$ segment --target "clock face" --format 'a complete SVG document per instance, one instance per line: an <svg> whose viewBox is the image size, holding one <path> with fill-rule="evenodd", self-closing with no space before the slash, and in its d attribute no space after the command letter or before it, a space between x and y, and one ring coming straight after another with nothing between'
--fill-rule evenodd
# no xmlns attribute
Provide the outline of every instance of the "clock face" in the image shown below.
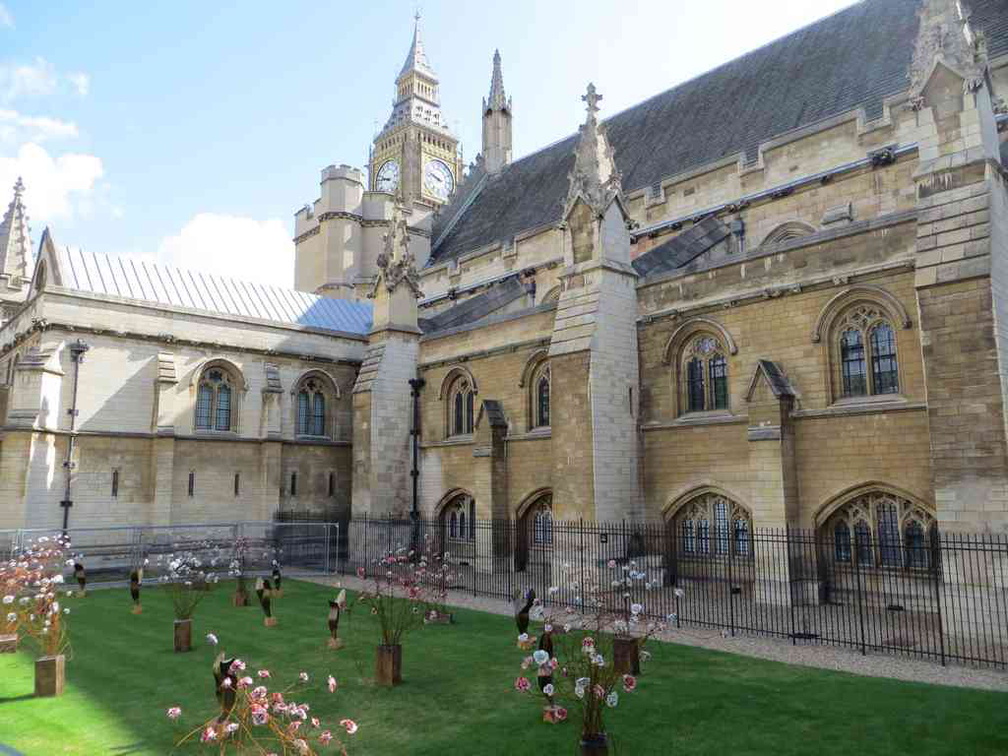
<svg viewBox="0 0 1008 756"><path fill-rule="evenodd" d="M424 169L424 188L431 195L443 201L447 200L454 190L454 176L447 164L440 160L433 159L426 162Z"/></svg>
<svg viewBox="0 0 1008 756"><path fill-rule="evenodd" d="M376 176L375 187L376 191L393 193L398 186L399 178L399 164L394 160L389 160L382 164Z"/></svg>

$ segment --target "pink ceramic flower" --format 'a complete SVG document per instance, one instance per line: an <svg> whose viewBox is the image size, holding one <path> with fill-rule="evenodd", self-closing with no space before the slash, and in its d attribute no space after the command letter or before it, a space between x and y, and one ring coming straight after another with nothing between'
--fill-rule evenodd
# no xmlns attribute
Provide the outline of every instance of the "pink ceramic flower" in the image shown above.
<svg viewBox="0 0 1008 756"><path fill-rule="evenodd" d="M626 674L622 677L624 690L627 692L631 692L636 689L637 683L636 678L632 675Z"/></svg>
<svg viewBox="0 0 1008 756"><path fill-rule="evenodd" d="M514 685L517 690L524 692L528 691L530 689L531 685L530 681L524 676L519 676L515 681Z"/></svg>
<svg viewBox="0 0 1008 756"><path fill-rule="evenodd" d="M264 669L257 672L257 676L260 678L268 678L270 677L270 673L268 670Z"/></svg>
<svg viewBox="0 0 1008 756"><path fill-rule="evenodd" d="M252 685L253 681L251 677L246 676L239 679L238 684L238 689L244 689Z"/></svg>
<svg viewBox="0 0 1008 756"><path fill-rule="evenodd" d="M217 733L213 728L208 726L203 731L201 735L201 742L206 743L215 741L217 738Z"/></svg>
<svg viewBox="0 0 1008 756"><path fill-rule="evenodd" d="M268 720L268 710L263 706L256 705L251 708L251 716L253 724L259 726L265 725Z"/></svg>
<svg viewBox="0 0 1008 756"><path fill-rule="evenodd" d="M327 730L320 733L319 737L319 741L323 746L327 746L332 739L331 731Z"/></svg>
<svg viewBox="0 0 1008 756"><path fill-rule="evenodd" d="M339 724L345 729L347 733L351 735L355 734L358 729L357 723L350 719L342 719Z"/></svg>
<svg viewBox="0 0 1008 756"><path fill-rule="evenodd" d="M330 693L334 693L338 686L337 682L334 677L330 675L327 681L328 688Z"/></svg>
<svg viewBox="0 0 1008 756"><path fill-rule="evenodd" d="M172 720L176 720L180 717L182 712L181 708L177 706L173 706L168 709L166 713L168 718Z"/></svg>
<svg viewBox="0 0 1008 756"><path fill-rule="evenodd" d="M317 717L312 717L311 720L311 726L314 728L318 728L320 725L320 721Z"/></svg>

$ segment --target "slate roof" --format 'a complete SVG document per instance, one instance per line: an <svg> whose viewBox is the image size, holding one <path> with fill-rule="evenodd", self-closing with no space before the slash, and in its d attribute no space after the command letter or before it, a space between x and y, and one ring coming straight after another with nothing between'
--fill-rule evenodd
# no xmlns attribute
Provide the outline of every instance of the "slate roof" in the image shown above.
<svg viewBox="0 0 1008 756"><path fill-rule="evenodd" d="M773 361L765 359L759 359L750 389L749 394L751 395L752 389L761 370L766 378L769 386L775 397L788 396L795 396L794 390L777 363Z"/></svg>
<svg viewBox="0 0 1008 756"><path fill-rule="evenodd" d="M421 330L426 333L430 333L454 327L473 323L526 295L526 290L516 274L494 284L486 290L436 315L420 319Z"/></svg>
<svg viewBox="0 0 1008 756"><path fill-rule="evenodd" d="M651 249L634 260L632 264L637 273L643 277L654 274L673 271L687 264L729 236L731 231L724 223L709 215L686 231Z"/></svg>
<svg viewBox="0 0 1008 756"><path fill-rule="evenodd" d="M51 283L71 290L99 295L104 298L158 304L166 307L200 311L217 315L259 319L285 325L297 325L366 336L372 323L372 305L321 297L290 289L254 283L166 266L132 257L115 257L68 248L55 248L57 270L50 277Z"/></svg>
<svg viewBox="0 0 1008 756"><path fill-rule="evenodd" d="M883 99L904 91L918 26L916 12L921 0L865 0L609 118L605 121L626 192L652 186L662 179L739 153L754 161L759 144L775 136L864 106L869 119L881 115ZM430 266L559 220L568 186L567 176L573 164L574 135L513 163L491 178L431 255ZM970 0L973 28L987 33L990 59L1008 52L1008 0Z"/></svg>

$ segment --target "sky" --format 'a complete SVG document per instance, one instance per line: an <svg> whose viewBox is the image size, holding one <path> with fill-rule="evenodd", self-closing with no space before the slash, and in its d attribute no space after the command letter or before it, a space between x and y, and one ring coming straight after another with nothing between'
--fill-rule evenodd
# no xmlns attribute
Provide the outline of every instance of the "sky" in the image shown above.
<svg viewBox="0 0 1008 756"><path fill-rule="evenodd" d="M318 197L319 171L328 164L365 165L369 145L391 110L394 80L408 51L417 4L403 0L234 1L176 0L170 3L128 3L121 0L0 0L0 209L6 209L16 177L23 176L34 245L48 225L57 243L113 255L132 255L169 264L283 286L293 284L294 247L291 240L294 210ZM419 10L427 58L440 78L442 113L461 140L466 164L480 150L481 100L488 93L494 49L501 51L505 87L513 102L513 147L518 158L575 132L584 115L580 96L591 80L603 95L601 116L611 115L853 3L849 0L692 0L546 2L539 0L481 3L460 1L425 2Z"/></svg>

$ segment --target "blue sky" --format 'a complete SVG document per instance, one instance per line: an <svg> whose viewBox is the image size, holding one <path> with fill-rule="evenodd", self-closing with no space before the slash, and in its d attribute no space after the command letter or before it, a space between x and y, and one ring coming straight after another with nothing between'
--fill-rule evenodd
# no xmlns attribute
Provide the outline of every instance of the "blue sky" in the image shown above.
<svg viewBox="0 0 1008 756"><path fill-rule="evenodd" d="M389 115L394 80L408 48L416 4L392 0L361 2L149 2L0 0L0 206L6 207L15 176L24 175L34 242L49 224L58 243L111 254L130 254L288 286L293 281L292 211L317 197L319 169L330 163L363 164L377 126ZM481 99L488 89L493 50L502 51L505 86L514 103L514 149L519 157L573 132L583 116L580 96L591 79L604 95L602 116L610 115L847 5L851 0L737 0L554 3L514 0L508 3L428 2L422 5L422 30L428 58L441 79L442 111L462 141L467 163L479 151Z"/></svg>

